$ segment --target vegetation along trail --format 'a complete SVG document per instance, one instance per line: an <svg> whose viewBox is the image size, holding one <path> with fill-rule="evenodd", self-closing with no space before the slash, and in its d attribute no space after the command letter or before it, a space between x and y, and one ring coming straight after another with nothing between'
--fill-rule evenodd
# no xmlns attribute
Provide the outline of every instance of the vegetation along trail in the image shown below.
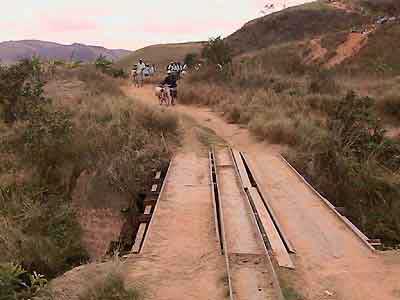
<svg viewBox="0 0 400 300"><path fill-rule="evenodd" d="M199 124L212 130L220 137L237 150L245 152L253 163L254 171L260 182L270 198L272 206L284 230L297 252L293 259L297 270L280 272L284 278L289 278L307 299L340 299L353 300L373 298L378 299L397 299L400 286L398 279L400 275L400 260L389 252L384 254L374 253L360 241L352 231L330 211L314 193L302 182L298 178L281 159L279 153L280 147L257 141L246 129L226 122L219 115L207 108L192 106L177 105L174 109L178 112L191 117ZM158 104L154 95L152 86L148 86L142 89L125 88L125 92L131 96L135 96L148 103ZM193 222L196 218L200 218L201 214L196 213ZM171 241L168 247L174 247L175 243ZM172 197L171 193L167 191L167 197ZM171 253L171 257L176 257L177 253Z"/></svg>

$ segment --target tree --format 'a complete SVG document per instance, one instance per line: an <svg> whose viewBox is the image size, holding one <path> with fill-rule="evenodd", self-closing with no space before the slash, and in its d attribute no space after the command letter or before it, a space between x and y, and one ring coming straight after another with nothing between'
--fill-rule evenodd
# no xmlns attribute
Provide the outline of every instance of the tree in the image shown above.
<svg viewBox="0 0 400 300"><path fill-rule="evenodd" d="M219 36L220 37L215 38L211 38L208 42L204 47L202 51L202 57L209 63L215 64L217 65L219 64L223 66L224 65L231 63L232 59L232 53L231 49L227 43Z"/></svg>

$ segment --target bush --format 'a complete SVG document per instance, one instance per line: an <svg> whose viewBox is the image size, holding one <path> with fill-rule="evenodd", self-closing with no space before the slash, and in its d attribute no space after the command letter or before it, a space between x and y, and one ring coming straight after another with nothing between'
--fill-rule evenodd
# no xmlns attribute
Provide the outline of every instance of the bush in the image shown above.
<svg viewBox="0 0 400 300"><path fill-rule="evenodd" d="M394 94L386 96L384 98L380 100L377 104L378 109L385 114L394 117L399 120L400 120L400 95L392 95Z"/></svg>
<svg viewBox="0 0 400 300"><path fill-rule="evenodd" d="M20 266L11 263L9 264L0 264L0 299L5 300L12 300L19 299L21 300L38 299L38 296L41 296L41 299L45 299L44 295L49 297L50 299L50 295L46 289L47 281L43 276L35 272L32 274L29 273Z"/></svg>
<svg viewBox="0 0 400 300"><path fill-rule="evenodd" d="M185 57L184 62L188 67L192 67L196 65L198 63L199 59L198 54L196 53L188 53Z"/></svg>
<svg viewBox="0 0 400 300"><path fill-rule="evenodd" d="M220 37L216 37L218 38L211 38L207 44L204 47L202 51L202 56L207 62L215 65L219 64L222 65L226 65L232 62L232 52L230 48L226 42Z"/></svg>
<svg viewBox="0 0 400 300"><path fill-rule="evenodd" d="M0 104L2 112L2 118L7 123L12 123L18 120L26 119L27 112L29 104L35 104L42 101L41 93L43 84L39 79L39 75L37 69L38 68L37 63L29 60L24 60L16 64L8 67L4 66L0 66Z"/></svg>
<svg viewBox="0 0 400 300"><path fill-rule="evenodd" d="M309 90L311 93L318 94L316 93L323 94L338 94L339 92L339 88L335 80L331 74L327 71L318 71L311 74L311 80L309 84Z"/></svg>

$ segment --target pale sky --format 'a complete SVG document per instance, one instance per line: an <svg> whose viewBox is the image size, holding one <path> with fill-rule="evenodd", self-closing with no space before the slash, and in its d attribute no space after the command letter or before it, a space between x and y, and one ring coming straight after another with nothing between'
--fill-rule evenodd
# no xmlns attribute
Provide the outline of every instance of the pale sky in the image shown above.
<svg viewBox="0 0 400 300"><path fill-rule="evenodd" d="M136 49L152 44L206 40L211 37L228 35L240 28L243 24L257 17L262 16L261 11L266 3L274 3L275 10L281 9L285 1L288 7L313 0L140 0L38 0L9 0L4 2L0 14L0 41L28 39L36 39L70 44L75 42L112 48Z"/></svg>

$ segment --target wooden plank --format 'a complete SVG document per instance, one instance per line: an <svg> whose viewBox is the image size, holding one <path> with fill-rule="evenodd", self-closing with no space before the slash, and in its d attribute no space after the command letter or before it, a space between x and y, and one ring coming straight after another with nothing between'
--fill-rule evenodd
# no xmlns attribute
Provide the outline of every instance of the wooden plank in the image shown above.
<svg viewBox="0 0 400 300"><path fill-rule="evenodd" d="M246 190L246 188L251 188L252 186L242 159L240 154L237 150L231 149L239 174L243 184L243 186Z"/></svg>
<svg viewBox="0 0 400 300"><path fill-rule="evenodd" d="M279 280L267 248L264 242L262 244L265 252L268 265L267 266L271 273L272 277L272 283L276 290L276 299L279 300L284 300L284 298ZM250 214L253 223L256 228L258 234L261 240L262 238L263 240L263 232L262 234L260 227L256 224L258 223L256 219L255 213L254 212ZM243 183L242 184L242 190L245 196L248 201L247 202L250 207L250 208L253 212L253 208L252 206L250 197L248 194L248 190L244 188ZM234 160L233 153L231 150L231 159ZM237 175L238 176L239 176L237 167L235 168ZM218 177L217 180L218 182Z"/></svg>
<svg viewBox="0 0 400 300"><path fill-rule="evenodd" d="M140 223L149 223L151 219L151 215L147 215L141 214L143 215L139 215L137 221Z"/></svg>
<svg viewBox="0 0 400 300"><path fill-rule="evenodd" d="M150 215L151 214L152 206L151 205L147 205L145 208L144 213L146 215Z"/></svg>
<svg viewBox="0 0 400 300"><path fill-rule="evenodd" d="M363 244L373 252L377 251L376 250L373 246L368 243L368 237L367 237L353 224L345 217L340 214L331 203L316 190L287 160L282 156L280 156L281 160L295 173L298 177L319 199L323 201L323 202L339 219L343 221L352 232L361 240Z"/></svg>
<svg viewBox="0 0 400 300"><path fill-rule="evenodd" d="M270 203L270 199L264 191L264 187L263 186L256 175L253 170L254 170L252 163L245 153L241 153L244 159L244 160L251 171L253 178L254 179L259 193L264 203L267 208L270 215L272 217L277 229L287 248L290 253L296 253L296 251L294 247L285 233L283 229L283 227L280 223Z"/></svg>
<svg viewBox="0 0 400 300"><path fill-rule="evenodd" d="M161 178L161 171L157 171L159 172L156 172L155 179L158 180Z"/></svg>
<svg viewBox="0 0 400 300"><path fill-rule="evenodd" d="M157 184L153 184L151 189L151 193L152 191L153 193L157 191L158 185Z"/></svg>
<svg viewBox="0 0 400 300"><path fill-rule="evenodd" d="M249 188L248 191L251 198L256 209L257 213L269 242L271 248L279 266L287 268L294 269L294 265L278 232L261 198L256 188Z"/></svg>
<svg viewBox="0 0 400 300"><path fill-rule="evenodd" d="M135 253L139 253L141 248L142 243L144 239L147 225L146 223L141 223L139 227L139 229L136 236L134 246L133 244L132 250L131 252Z"/></svg>
<svg viewBox="0 0 400 300"><path fill-rule="evenodd" d="M157 201L157 199L150 199L146 198L144 201L144 205L145 207L149 205L151 206L155 206L155 205Z"/></svg>
<svg viewBox="0 0 400 300"><path fill-rule="evenodd" d="M148 202L145 201L145 206L146 204L146 203L154 203L153 216L150 221L149 224L148 230L146 231L150 231L153 224L156 218L157 214L158 206L159 208L161 198L163 195L164 190L167 183L168 177L170 173L172 166L172 165L174 162L174 158L172 158L168 166L168 168L164 178L162 184L160 191L157 198L154 202L150 202L148 199ZM143 251L148 248L145 248L147 239L144 239L142 247Z"/></svg>

